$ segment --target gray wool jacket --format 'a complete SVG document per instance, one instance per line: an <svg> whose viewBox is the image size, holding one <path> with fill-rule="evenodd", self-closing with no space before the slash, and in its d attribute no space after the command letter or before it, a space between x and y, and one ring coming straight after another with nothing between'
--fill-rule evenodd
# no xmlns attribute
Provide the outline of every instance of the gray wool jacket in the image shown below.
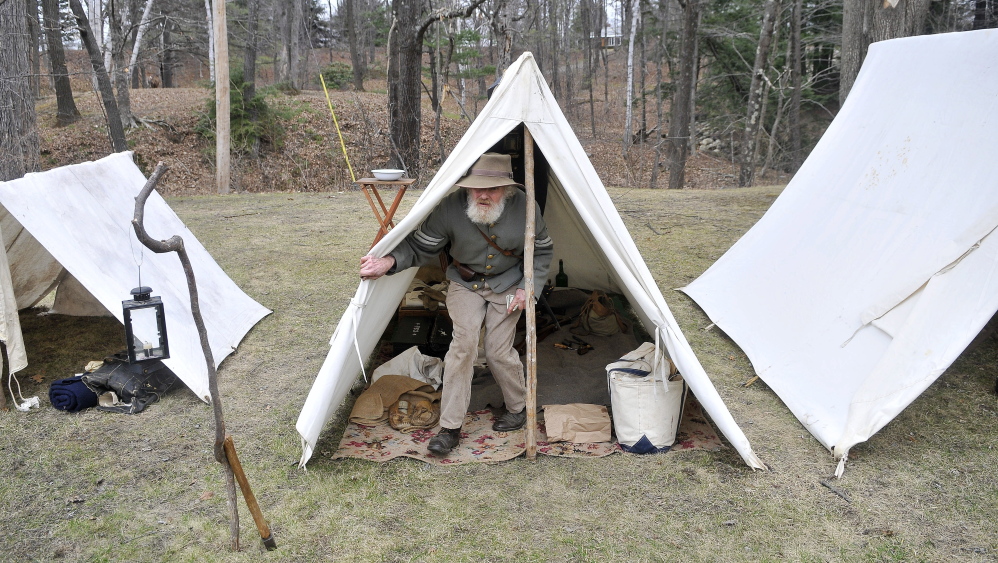
<svg viewBox="0 0 998 563"><path fill-rule="evenodd" d="M406 237L390 254L396 262L389 274L412 267L437 263L439 253L450 243L449 253L456 260L480 274L469 281L464 281L452 263L446 273L448 279L474 290L481 289L486 283L494 292L503 293L513 286L524 289L523 272L526 196L520 189L506 201L504 211L497 221L488 225L473 223L466 214L468 190L460 189L443 199L417 229ZM536 296L540 294L548 274L553 256L553 242L549 235L539 207L535 205L534 283ZM491 246L480 233L490 237L500 248L511 251L514 255L508 257Z"/></svg>

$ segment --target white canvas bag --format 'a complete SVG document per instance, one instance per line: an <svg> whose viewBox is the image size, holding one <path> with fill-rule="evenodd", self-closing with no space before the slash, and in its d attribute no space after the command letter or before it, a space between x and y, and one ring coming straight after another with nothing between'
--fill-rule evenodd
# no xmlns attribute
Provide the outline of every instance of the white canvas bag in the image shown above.
<svg viewBox="0 0 998 563"><path fill-rule="evenodd" d="M618 360L606 366L610 391L613 423L618 441L625 450L637 453L647 453L664 449L674 444L686 392L685 383L659 349L657 353L655 344L648 342ZM670 372L675 374L670 382Z"/></svg>

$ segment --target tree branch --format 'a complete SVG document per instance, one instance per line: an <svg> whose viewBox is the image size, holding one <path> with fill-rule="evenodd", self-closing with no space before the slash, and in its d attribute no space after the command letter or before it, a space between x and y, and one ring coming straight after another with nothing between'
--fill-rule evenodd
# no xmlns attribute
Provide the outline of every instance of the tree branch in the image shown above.
<svg viewBox="0 0 998 563"><path fill-rule="evenodd" d="M461 18L468 18L474 10L483 4L487 0L472 0L474 1L465 8L453 10L450 12L440 12L430 15L419 27L417 33L417 42L421 43L424 35L428 28L435 22L448 19Z"/></svg>

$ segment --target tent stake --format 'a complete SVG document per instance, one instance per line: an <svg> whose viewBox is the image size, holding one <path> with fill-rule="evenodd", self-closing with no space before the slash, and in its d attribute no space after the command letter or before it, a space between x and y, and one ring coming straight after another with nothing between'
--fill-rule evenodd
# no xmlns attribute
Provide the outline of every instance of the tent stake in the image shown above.
<svg viewBox="0 0 998 563"><path fill-rule="evenodd" d="M533 141L529 130L524 123L524 166L525 176L524 183L526 194L526 218L524 252L524 284L526 296L526 305L525 310L527 331L526 336L526 354L527 358L526 375L526 456L528 460L536 460L536 437L537 424L536 401L537 380L536 359L536 328L534 292L534 274L535 214L535 197Z"/></svg>
<svg viewBox="0 0 998 563"><path fill-rule="evenodd" d="M184 246L183 238L176 234L165 241L152 239L144 228L144 205L160 178L167 169L166 165L160 162L136 198L132 224L138 240L145 246L156 253L177 252L186 276L191 302L191 312L199 334L208 372L209 390L214 415L215 431L214 457L223 467L228 497L228 505L230 512L230 524L231 546L234 551L239 551L239 530L237 502L233 464L237 466L244 495L256 521L261 538L268 550L276 548L276 544L270 531L264 520L239 464L231 438L226 433L221 401L218 389L216 368L203 319L200 312L197 288L192 267ZM231 449L231 456L227 455Z"/></svg>

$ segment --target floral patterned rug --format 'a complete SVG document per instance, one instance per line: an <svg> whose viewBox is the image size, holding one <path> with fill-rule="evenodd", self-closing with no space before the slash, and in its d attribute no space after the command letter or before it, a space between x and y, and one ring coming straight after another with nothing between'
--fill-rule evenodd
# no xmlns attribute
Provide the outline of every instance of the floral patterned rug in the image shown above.
<svg viewBox="0 0 998 563"><path fill-rule="evenodd" d="M434 465L448 465L477 462L500 462L522 455L525 451L525 437L523 429L513 432L496 432L491 429L494 418L492 411L484 410L467 413L459 445L446 457L441 458L427 453L426 445L439 429L416 431L410 434L399 432L386 423L373 426L367 426L349 423L338 447L332 458L356 458L381 462L403 456L421 460ZM673 450L707 449L716 450L724 447L717 433L705 417L699 403L689 393ZM538 452L545 455L569 457L600 457L623 452L616 441L590 444L579 444L563 442L548 443L543 422L538 421Z"/></svg>

